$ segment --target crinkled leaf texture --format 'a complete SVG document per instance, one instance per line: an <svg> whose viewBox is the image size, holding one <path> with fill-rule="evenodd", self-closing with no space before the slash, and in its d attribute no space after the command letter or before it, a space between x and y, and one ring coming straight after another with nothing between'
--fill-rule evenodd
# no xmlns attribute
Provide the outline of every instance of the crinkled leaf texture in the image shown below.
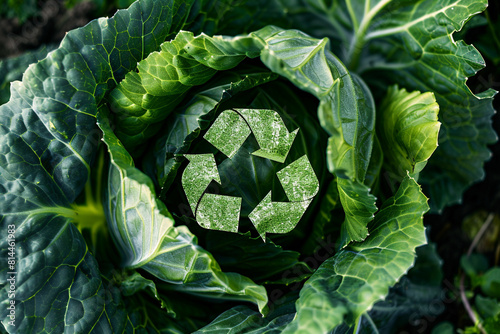
<svg viewBox="0 0 500 334"><path fill-rule="evenodd" d="M438 146L438 136L440 125L438 118L439 107L435 100L433 93L408 92L404 89L400 89L396 86L391 86L379 109L377 120L377 131L381 144L385 151L385 158L384 167L398 181L403 178L408 171L415 176L424 168L427 162Z"/></svg>
<svg viewBox="0 0 500 334"><path fill-rule="evenodd" d="M142 268L162 280L172 284L171 289L207 296L222 297L255 302L262 313L267 303L267 296L265 288L257 285L247 278L235 273L223 273L212 255L197 245L196 237L184 226L174 227L174 220L163 203L156 196L152 180L146 175L134 167L132 158L114 134L109 123L109 113L103 106L98 115L98 123L104 134L104 141L108 147L111 159L105 209L111 234L122 257L123 268Z"/></svg>
<svg viewBox="0 0 500 334"><path fill-rule="evenodd" d="M386 296L390 287L396 283L408 270L413 264L415 256L415 248L425 243L426 239L422 219L424 213L428 211L427 199L422 193L419 186L412 177L407 176L402 182L399 189L393 198L388 199L376 216L370 227L370 234L363 242L353 243L325 261L304 285L300 292L300 297L296 303L297 313L294 319L282 333L324 333L332 330L343 322L354 323L360 315L371 309L374 304Z"/></svg>
<svg viewBox="0 0 500 334"><path fill-rule="evenodd" d="M332 49L351 69L360 74L375 92L380 89L384 92L387 87L397 84L411 91L433 92L440 107L439 119L442 123L439 139L439 146L420 178L424 188L431 198L431 210L436 211L442 210L445 206L460 202L463 193L466 188L484 177L483 164L492 155L486 146L498 140L492 127L491 117L494 113L492 102L495 91L489 90L476 94L467 87L466 80L485 66L484 60L475 48L453 38L453 33L461 29L470 18L486 8L488 0L439 0L402 1L380 0L375 1L361 0L331 1L321 0L297 0L286 4L295 26L312 35L320 37L329 36L333 40Z"/></svg>
<svg viewBox="0 0 500 334"><path fill-rule="evenodd" d="M199 6L192 10L193 1L157 1L145 0L134 4L127 10L121 10L112 18L95 20L86 26L68 33L58 48L37 64L30 66L23 76L23 81L11 84L11 100L0 108L0 221L4 233L9 225L16 226L16 327L9 326L7 284L7 238L0 240L0 248L2 256L0 302L1 306L0 317L8 331L22 333L45 332L120 332L146 326L139 313L125 311L119 292L102 278L95 258L89 251L81 234L72 222L78 218L71 206L86 183L99 141L100 132L96 125L95 115L104 95L148 54L155 50L171 34L187 24L199 24L197 13Z"/></svg>
<svg viewBox="0 0 500 334"><path fill-rule="evenodd" d="M407 327L408 323L416 325L415 319L424 319L439 316L445 309L441 307L436 307L437 302L442 303L445 294L451 286L441 286L443 277L442 261L437 253L435 244L427 244L416 248L416 256L415 265L409 271L395 286L391 288L386 298L376 303L370 311L362 314L355 325L344 323L333 330L331 334L344 334L353 332L353 328L357 329L357 333L364 334L389 333L399 333Z"/></svg>

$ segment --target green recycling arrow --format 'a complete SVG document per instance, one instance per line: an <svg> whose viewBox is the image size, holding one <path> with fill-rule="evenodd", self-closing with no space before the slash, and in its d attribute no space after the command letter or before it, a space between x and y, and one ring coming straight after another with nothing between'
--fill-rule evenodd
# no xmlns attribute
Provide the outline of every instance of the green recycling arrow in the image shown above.
<svg viewBox="0 0 500 334"><path fill-rule="evenodd" d="M271 191L265 197L250 214L249 218L264 241L266 240L265 233L286 233L292 230L298 223L315 196L319 190L319 182L309 161L306 154L278 172L277 175L290 202L271 202Z"/></svg>
<svg viewBox="0 0 500 334"><path fill-rule="evenodd" d="M224 154L232 159L251 132L250 128L248 126L238 113L232 110L224 110L210 128L205 135L204 138Z"/></svg>
<svg viewBox="0 0 500 334"><path fill-rule="evenodd" d="M299 129L289 133L282 119L276 111L264 109L233 109L242 116L249 125L256 138L259 145L260 149L251 154L282 163L284 162L292 145L296 135L298 133Z"/></svg>
<svg viewBox="0 0 500 334"><path fill-rule="evenodd" d="M287 166L278 172L277 175L289 200L292 201L302 201L313 198L319 192L319 182L309 161L306 155L304 155Z"/></svg>
<svg viewBox="0 0 500 334"><path fill-rule="evenodd" d="M221 183L215 159L213 154L199 154L195 155L191 154L185 154L185 156L190 162L183 173L181 181L193 214L195 214L197 205L200 199L212 180Z"/></svg>
<svg viewBox="0 0 500 334"><path fill-rule="evenodd" d="M205 193L203 196L198 207L196 215L196 219L200 226L207 229L218 230L237 233L239 220L242 200L243 198Z"/></svg>
<svg viewBox="0 0 500 334"><path fill-rule="evenodd" d="M190 161L182 176L182 184L192 211L200 226L209 229L226 231L231 232L237 232L242 199L228 196L204 193L212 180L221 183L215 159L213 154L198 154L200 155L185 154L184 156Z"/></svg>
<svg viewBox="0 0 500 334"><path fill-rule="evenodd" d="M251 154L282 163L284 163L299 129L289 132L280 116L276 111L264 109L235 109L223 111L203 137L231 160L252 132L261 148ZM249 215L249 218L264 241L266 240L266 233L286 233L291 231L298 223L319 190L319 182L308 158L304 155L279 171L277 176L290 202L272 202L271 191L266 196ZM199 225L204 228L237 233L241 209L242 198L206 193L207 188L212 180L221 183L214 155L210 154L185 154L184 156L190 161L182 176L182 184L191 208Z"/></svg>
<svg viewBox="0 0 500 334"><path fill-rule="evenodd" d="M312 199L298 202L271 202L271 191L266 196L249 215L249 217L264 242L266 241L266 233L288 233L296 226L309 205L312 201Z"/></svg>

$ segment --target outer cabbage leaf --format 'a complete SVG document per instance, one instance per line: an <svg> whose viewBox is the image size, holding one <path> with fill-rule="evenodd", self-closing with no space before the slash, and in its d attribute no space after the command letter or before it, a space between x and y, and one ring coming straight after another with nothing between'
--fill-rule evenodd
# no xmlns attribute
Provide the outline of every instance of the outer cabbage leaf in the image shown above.
<svg viewBox="0 0 500 334"><path fill-rule="evenodd" d="M276 334L281 333L284 328L293 318L295 312L295 308L294 304L298 296L298 291L288 293L274 302L276 303L271 305L271 312L264 318L258 313L244 306L237 306L232 308L221 314L209 324L196 332L197 334L206 333L229 333Z"/></svg>
<svg viewBox="0 0 500 334"><path fill-rule="evenodd" d="M54 332L58 333L63 331L86 332L93 328L99 334L114 330L118 333L123 332L127 322L127 315L116 288L107 286L100 273L97 262L86 246L84 239L69 217L65 217L63 208L58 214L55 208L45 208L46 213L32 213L21 215L4 215L1 222L6 228L9 223L20 222L16 230L16 253L18 261L16 266L15 319L15 327L7 323L13 320L9 316L9 303L7 278L11 277L11 270L3 266L1 272L4 277L0 294L2 309L1 317L3 324L8 331L14 333ZM3 255L7 253L6 241L2 246ZM6 264L7 259L2 258Z"/></svg>
<svg viewBox="0 0 500 334"><path fill-rule="evenodd" d="M291 0L236 0L231 3L230 15L220 15L217 28L217 34L228 35L232 36L244 33L249 33L268 25L275 25L285 29L292 28L288 13L288 9L282 4Z"/></svg>
<svg viewBox="0 0 500 334"><path fill-rule="evenodd" d="M460 31L461 35L465 39L473 36L475 45L484 56L484 57L492 62L496 67L496 73L498 73L498 67L500 64L500 42L498 34L500 30L500 20L497 16L495 20L495 12L499 8L494 4L490 3L491 6L487 9L486 17L482 16L477 16L477 20L472 24L473 22L468 23L462 31ZM488 33L484 33L479 36L475 33L479 29L471 29L488 25Z"/></svg>
<svg viewBox="0 0 500 334"><path fill-rule="evenodd" d="M108 147L111 159L106 196L106 214L110 232L122 257L122 265L126 268L142 268L162 280L172 284L171 289L208 296L221 297L251 301L256 303L262 313L267 302L267 295L264 287L257 285L247 278L235 273L223 273L212 255L197 245L196 237L184 226L174 227L174 220L163 203L156 196L152 180L146 175L134 167L132 158L114 134L108 120L109 113L104 106L98 114L98 123L104 134L104 141Z"/></svg>
<svg viewBox="0 0 500 334"><path fill-rule="evenodd" d="M438 255L434 243L416 248L416 256L415 266L391 289L385 299L376 303L370 311L362 314L354 326L344 323L333 330L331 334L343 334L352 333L354 328L359 334L398 333L404 329L408 329L408 325L422 329L421 324L417 319L431 319L437 317L444 309L441 304L447 300L443 293L450 292L448 288L455 289L450 285L441 287L443 275L441 267L442 261Z"/></svg>
<svg viewBox="0 0 500 334"><path fill-rule="evenodd" d="M2 107L2 178L2 196L3 212L21 212L40 207L70 205L84 186L89 172L89 166L98 143L99 131L94 123L97 106L108 89L128 71L134 68L138 60L157 48L162 39L167 36L172 25L184 20L189 8L185 2L172 8L166 5L144 1L135 4L128 10L119 11L113 18L96 20L84 27L68 33L58 49L54 51L45 59L27 70L21 83L12 83L12 100ZM151 25L156 29L154 38L150 35L143 36L143 31L148 31Z"/></svg>
<svg viewBox="0 0 500 334"><path fill-rule="evenodd" d="M371 309L375 302L385 297L390 287L396 283L408 270L413 264L416 247L426 242L422 218L423 214L429 210L426 199L415 180L408 176L402 182L395 196L387 200L371 224L370 234L363 242L353 243L324 262L305 284L300 293L300 297L296 304L297 314L292 323L287 326L283 333L324 333L332 330L344 321L352 325L361 314Z"/></svg>
<svg viewBox="0 0 500 334"><path fill-rule="evenodd" d="M486 8L488 0L440 0L401 1L381 0L374 1L360 0L332 1L319 0L298 0L288 4L295 26L315 36L330 36L334 41L333 50L353 70L357 71L375 91L397 83L406 89L424 92L433 92L440 107L439 119L442 123L438 148L420 178L424 188L430 194L432 210L440 210L446 206L460 201L463 192L468 186L484 177L483 164L491 155L487 147L498 139L491 126L491 117L494 113L491 101L495 93L492 89L475 95L467 86L465 81L485 66L484 60L474 47L453 39L453 33L461 29L470 18Z"/></svg>
<svg viewBox="0 0 500 334"><path fill-rule="evenodd" d="M100 134L95 119L97 107L106 93L147 54L157 49L167 36L184 25L188 17L197 17L191 10L192 1L144 1L133 4L128 10L121 10L112 18L95 20L86 26L68 33L59 47L38 63L29 67L23 77L23 81L11 84L11 100L0 108L0 221L4 234L9 225L16 226L16 327L8 326L8 308L7 259L2 255L1 278L1 319L9 331L30 332L121 332L132 327L117 289L105 285L95 259L74 223L79 219L78 212L71 205L84 187L96 152ZM0 244L1 253L7 254L7 237Z"/></svg>

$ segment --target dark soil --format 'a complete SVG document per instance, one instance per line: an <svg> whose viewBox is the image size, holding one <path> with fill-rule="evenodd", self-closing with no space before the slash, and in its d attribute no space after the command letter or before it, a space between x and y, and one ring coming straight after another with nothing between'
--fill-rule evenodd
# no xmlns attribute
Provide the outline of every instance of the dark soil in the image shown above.
<svg viewBox="0 0 500 334"><path fill-rule="evenodd" d="M0 46L0 59L15 56L23 53L27 51L36 49L44 44L50 44L59 43L65 35L66 32L86 24L94 18L94 5L89 2L83 2L76 5L69 10L65 8L62 0L43 0L38 3L39 8L38 14L21 24L18 19L0 19Z"/></svg>

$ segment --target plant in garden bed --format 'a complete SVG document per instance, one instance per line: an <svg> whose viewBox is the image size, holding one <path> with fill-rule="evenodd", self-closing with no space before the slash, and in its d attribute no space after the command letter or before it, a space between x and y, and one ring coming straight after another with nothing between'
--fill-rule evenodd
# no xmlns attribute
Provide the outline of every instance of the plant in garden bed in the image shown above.
<svg viewBox="0 0 500 334"><path fill-rule="evenodd" d="M2 266L1 304L6 307L13 299L17 312L13 320L4 306L0 311L4 327L10 332L130 332L142 330L149 332L276 331L287 333L320 333L352 327L383 328L392 324L376 318L377 308L368 313L413 266L416 247L427 243L421 216L430 209L417 181L423 177L434 195L438 189L461 189L479 174L477 164L462 176L454 167L444 176L435 173L441 162L432 155L438 144L438 111L445 129L440 136L441 156L456 146L451 109L460 99L460 113L471 109L487 136L469 144L481 147L481 160L487 149L481 146L495 139L488 126L492 91L476 97L465 87L465 79L481 66L480 54L472 47L451 41L451 34L485 5L464 3L452 10L447 4L410 3L367 2L363 13L353 11L349 3L330 8L332 17L339 16L344 46L294 30L262 25L250 32L244 19L238 36L210 35L238 28L218 18L226 11L250 9L244 1L233 10L231 2L143 0L109 18L103 18L68 33L59 47L24 73L22 82L12 83L10 101L0 107L0 209L2 226L16 225L16 298L8 297L7 267ZM337 242L329 257L313 262L307 261L331 236ZM454 158L464 166L479 159L472 152L455 152ZM354 27L354 44L348 50L351 71L338 57L351 42L350 21ZM437 196L436 208L457 199L446 192ZM426 36L425 50L418 50L420 36ZM419 286L410 276L399 283ZM3 255L9 246L4 239L0 244ZM364 74L379 68L384 75ZM435 255L426 258L435 265ZM427 161L432 166L425 176ZM440 186L431 184L438 177Z"/></svg>

